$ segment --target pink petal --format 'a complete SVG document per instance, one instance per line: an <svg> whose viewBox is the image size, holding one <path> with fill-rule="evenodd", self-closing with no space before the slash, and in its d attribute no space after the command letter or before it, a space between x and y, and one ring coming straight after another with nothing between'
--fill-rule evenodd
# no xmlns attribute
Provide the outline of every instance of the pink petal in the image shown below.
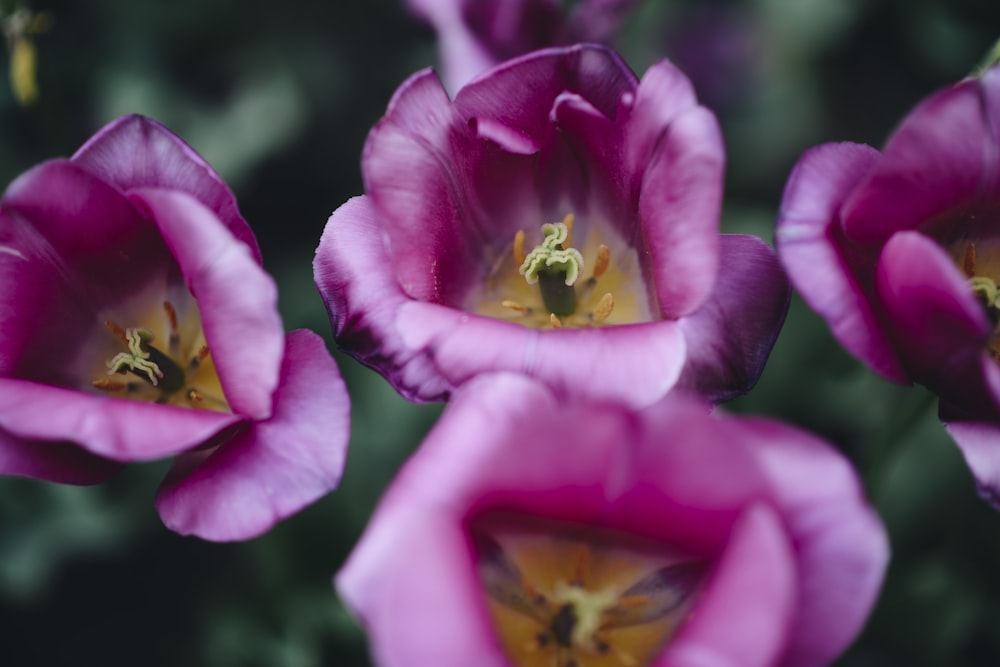
<svg viewBox="0 0 1000 667"><path fill-rule="evenodd" d="M130 195L133 201L146 208L177 260L189 289L198 301L204 332L229 405L237 415L255 420L271 416L273 393L277 385L284 340L282 325L277 309L277 289L272 278L256 262L251 249L232 235L211 210L189 195L176 190L136 189Z"/></svg>
<svg viewBox="0 0 1000 667"><path fill-rule="evenodd" d="M236 434L213 449L185 454L179 457L157 494L157 508L165 524L174 531L216 541L243 540L262 534L277 522L310 504L336 487L343 469L350 429L349 399L341 377L321 338L309 331L299 330L288 334L273 416L265 421L250 423Z"/></svg>
<svg viewBox="0 0 1000 667"><path fill-rule="evenodd" d="M75 443L96 455L123 462L154 460L196 447L239 420L237 416L213 411L199 411L93 394L16 379L0 378L0 428L20 439Z"/></svg>
<svg viewBox="0 0 1000 667"><path fill-rule="evenodd" d="M981 496L995 508L1000 509L1000 424L983 422L952 421L945 424L947 430L960 449L975 479Z"/></svg>
<svg viewBox="0 0 1000 667"><path fill-rule="evenodd" d="M72 157L71 161L123 191L147 187L173 189L188 193L210 208L238 239L250 248L256 261L260 263L260 253L251 230L239 212L234 195L222 179L203 158L178 136L154 120L140 115L128 115L111 122L90 138Z"/></svg>
<svg viewBox="0 0 1000 667"><path fill-rule="evenodd" d="M784 193L776 231L776 243L779 255L794 285L809 305L827 321L835 337L853 354L888 379L901 383L910 382L873 306L874 257L866 264L863 260L852 261L840 228L839 209L857 184L879 159L878 152L862 144L823 144L805 153L790 176Z"/></svg>
<svg viewBox="0 0 1000 667"><path fill-rule="evenodd" d="M94 455L70 443L34 441L14 437L0 430L0 474L28 477L66 484L86 485L103 483L116 475L121 470L122 465Z"/></svg>

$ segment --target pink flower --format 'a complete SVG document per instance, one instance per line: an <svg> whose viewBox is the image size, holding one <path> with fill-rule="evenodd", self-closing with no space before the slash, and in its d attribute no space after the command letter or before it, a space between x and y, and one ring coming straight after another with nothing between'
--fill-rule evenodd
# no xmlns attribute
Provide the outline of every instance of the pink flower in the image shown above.
<svg viewBox="0 0 1000 667"><path fill-rule="evenodd" d="M918 105L894 132L882 153L866 146L848 143L821 145L804 154L787 184L777 230L778 249L793 281L808 303L827 320L835 336L849 351L885 377L898 383L921 382L941 397L941 415L964 454L985 495L1000 503L1000 384L997 282L1000 275L1000 69L996 67L938 92Z"/></svg>
<svg viewBox="0 0 1000 667"><path fill-rule="evenodd" d="M382 373L403 395L416 400L439 400L476 374L502 369L534 376L563 392L620 399L634 405L651 404L678 383L718 400L739 394L755 384L786 312L789 286L771 248L756 237L718 234L724 155L715 116L697 104L688 80L666 61L653 66L639 82L613 52L595 45L539 51L503 64L462 89L452 102L431 71L416 73L395 93L386 115L370 134L362 159L367 195L348 201L331 216L314 260L317 284L329 310L338 343L353 356Z"/></svg>
<svg viewBox="0 0 1000 667"><path fill-rule="evenodd" d="M0 201L0 423L0 473L85 485L105 480L125 463L176 456L175 464L157 494L157 506L163 520L173 530L215 540L245 539L259 534L338 485L350 427L347 391L321 339L310 331L283 332L274 281L262 270L258 247L230 191L208 164L180 139L147 117L131 116L114 121L91 138L72 158L47 161L15 179Z"/></svg>
<svg viewBox="0 0 1000 667"><path fill-rule="evenodd" d="M514 374L479 377L459 390L430 434L390 487L336 582L339 593L368 629L374 662L381 667L434 667L628 664L659 667L715 665L810 667L828 664L858 633L876 597L888 557L886 537L849 464L825 443L790 427L760 419L712 416L701 403L675 396L638 413L613 405L561 401L542 385Z"/></svg>
<svg viewBox="0 0 1000 667"><path fill-rule="evenodd" d="M412 11L430 23L436 32L439 44L439 57L444 79L450 91L456 91L480 73L503 61L537 49L579 42L608 42L636 0L583 0L574 4L572 11L558 0L406 0Z"/></svg>

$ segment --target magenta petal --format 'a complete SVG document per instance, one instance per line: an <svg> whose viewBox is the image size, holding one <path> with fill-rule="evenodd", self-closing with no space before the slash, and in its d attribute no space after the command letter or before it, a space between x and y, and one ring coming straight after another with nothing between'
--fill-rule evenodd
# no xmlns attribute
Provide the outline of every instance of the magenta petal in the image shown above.
<svg viewBox="0 0 1000 667"><path fill-rule="evenodd" d="M188 193L210 208L238 239L251 248L256 261L260 264L260 253L251 230L239 212L234 194L209 164L183 140L156 121L140 115L128 115L111 122L90 138L72 157L71 161L124 191L147 187L173 189Z"/></svg>
<svg viewBox="0 0 1000 667"><path fill-rule="evenodd" d="M103 483L117 474L123 468L121 464L94 455L70 443L33 441L17 438L0 430L0 475L22 476L66 484L87 485Z"/></svg>
<svg viewBox="0 0 1000 667"><path fill-rule="evenodd" d="M237 416L218 412L190 410L92 394L9 378L0 378L0 428L21 439L76 443L96 455L124 462L153 460L188 450L204 442L226 427L239 421Z"/></svg>
<svg viewBox="0 0 1000 667"><path fill-rule="evenodd" d="M131 196L134 201L146 207L177 260L189 289L198 301L204 332L229 405L236 414L249 419L262 419L271 416L272 393L277 385L284 339L282 324L277 309L277 289L273 280L255 260L252 249L232 235L211 210L189 195L175 190L135 189Z"/></svg>
<svg viewBox="0 0 1000 667"><path fill-rule="evenodd" d="M274 416L267 420L248 424L232 438L212 449L180 455L157 495L157 508L165 524L174 531L216 541L243 540L262 534L282 519L298 511L335 488L339 482L344 465L350 430L349 399L342 379L321 338L310 331L298 330L288 334L278 390L275 394Z"/></svg>
<svg viewBox="0 0 1000 667"><path fill-rule="evenodd" d="M707 298L715 278L718 261L718 239L724 164L724 150L720 131L714 115L706 109L697 106L672 121L643 175L639 199L640 228L650 253L649 262L661 315L666 318L675 318L692 312Z"/></svg>
<svg viewBox="0 0 1000 667"><path fill-rule="evenodd" d="M871 284L865 284L850 263L840 227L839 211L845 199L879 158L878 152L865 145L843 143L821 145L806 152L794 169L785 188L776 231L777 249L794 285L809 305L827 321L835 337L853 354L888 379L901 383L910 382L871 302ZM869 268L867 280L873 281L873 271Z"/></svg>
<svg viewBox="0 0 1000 667"><path fill-rule="evenodd" d="M800 575L795 617L782 665L786 667L821 667L829 664L860 631L877 598L889 558L888 538L877 515L864 498L862 488L850 464L827 444L781 424L760 420L745 420L744 434L757 461L770 480L794 547Z"/></svg>
<svg viewBox="0 0 1000 667"><path fill-rule="evenodd" d="M847 237L859 242L882 242L898 231L915 229L927 222L947 216L959 217L975 209L978 202L1000 200L1000 110L987 106L992 94L994 103L996 93L985 92L1000 85L1000 76L988 73L984 78L973 77L938 92L924 101L911 112L889 140L877 165L868 178L845 204L843 216Z"/></svg>
<svg viewBox="0 0 1000 667"><path fill-rule="evenodd" d="M968 466L975 478L980 495L995 508L1000 510L1000 427L997 423L953 421L945 424L947 431L961 450Z"/></svg>
<svg viewBox="0 0 1000 667"><path fill-rule="evenodd" d="M968 363L970 352L975 356L985 349L991 326L982 307L975 299L965 278L940 246L932 240L917 232L898 232L886 243L878 263L877 284L879 296L894 334L894 341L914 378L937 391L950 391L949 383L961 380L952 376L955 369Z"/></svg>
<svg viewBox="0 0 1000 667"><path fill-rule="evenodd" d="M653 662L653 667L675 667L729 665L744 667L771 667L780 655L793 619L794 601L797 590L794 574L796 570L791 549L777 516L766 505L753 505L734 528L731 539L707 584L686 622L661 656Z"/></svg>
<svg viewBox="0 0 1000 667"><path fill-rule="evenodd" d="M437 305L410 301L400 307L392 328L410 354L420 358L419 363L430 363L453 389L481 373L492 371L516 372L545 382L560 395L588 397L594 399L620 400L634 407L647 405L662 397L677 381L685 358L684 335L678 322L668 321L595 329L538 330L470 314Z"/></svg>
<svg viewBox="0 0 1000 667"><path fill-rule="evenodd" d="M709 298L690 316L680 320L687 346L687 359L679 386L692 389L712 401L724 401L748 391L759 378L786 315L790 297L790 286L773 250L759 238L746 235L721 235L720 240L720 271Z"/></svg>

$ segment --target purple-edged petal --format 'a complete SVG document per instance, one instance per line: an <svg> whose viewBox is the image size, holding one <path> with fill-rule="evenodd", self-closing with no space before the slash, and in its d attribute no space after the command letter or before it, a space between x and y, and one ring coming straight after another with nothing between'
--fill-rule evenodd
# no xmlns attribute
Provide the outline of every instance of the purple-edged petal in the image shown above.
<svg viewBox="0 0 1000 667"><path fill-rule="evenodd" d="M273 415L270 419L249 424L232 438L209 450L180 455L157 495L157 508L165 524L176 532L218 541L249 539L268 530L278 521L300 510L336 487L343 469L350 429L350 409L345 385L321 338L309 331L299 330L288 334Z"/></svg>
<svg viewBox="0 0 1000 667"><path fill-rule="evenodd" d="M671 318L689 314L701 304L711 291L718 265L718 237L724 164L724 152L720 130L713 114L701 106L682 114L672 122L656 149L642 178L639 195L640 228L644 243L650 254L645 268L654 283L661 316Z"/></svg>
<svg viewBox="0 0 1000 667"><path fill-rule="evenodd" d="M172 455L193 448L239 420L237 416L219 412L191 410L93 394L10 378L0 378L0 429L22 439L75 443L97 455L123 462L152 460Z"/></svg>
<svg viewBox="0 0 1000 667"><path fill-rule="evenodd" d="M984 78L969 78L926 99L909 114L890 139L883 152L883 156L871 174L845 204L843 215L845 233L856 242L883 242L897 231L915 229L928 222L947 217L956 219L977 211L982 202L997 202L1000 198L1000 109L988 107L986 102L992 99L995 105L996 92L984 93L984 89L1000 86L1000 78L994 71Z"/></svg>
<svg viewBox="0 0 1000 667"><path fill-rule="evenodd" d="M781 665L785 667L821 667L829 664L858 633L877 598L889 557L888 539L876 513L865 500L861 486L850 464L829 446L801 432L777 423L760 420L745 420L743 433L749 450L770 480L793 546L800 575L792 630Z"/></svg>
<svg viewBox="0 0 1000 667"><path fill-rule="evenodd" d="M90 138L72 157L71 161L124 191L146 187L174 189L190 194L214 211L216 215L236 237L250 248L256 261L260 263L260 252L252 232L239 212L235 198L231 190L208 163L182 139L156 121L140 115L128 115L111 122Z"/></svg>
<svg viewBox="0 0 1000 667"><path fill-rule="evenodd" d="M960 449L975 479L980 496L1000 511L1000 427L997 423L983 422L952 421L945 423L946 429Z"/></svg>
<svg viewBox="0 0 1000 667"><path fill-rule="evenodd" d="M391 327L396 310L408 300L395 280L387 250L383 245L377 214L369 197L361 196L347 201L331 215L317 249L314 261L314 273L316 284L330 315L334 336L343 348L362 363L382 371L383 363L393 385L410 400L439 400L446 396L450 388L437 374L430 359L423 358L403 346L400 333Z"/></svg>
<svg viewBox="0 0 1000 667"><path fill-rule="evenodd" d="M250 248L232 235L211 210L189 195L176 190L137 189L132 191L131 198L147 210L176 258L189 289L198 301L205 335L228 403L236 414L249 419L264 419L272 414L272 395L277 385L284 339L281 320L277 310L277 289L273 280L257 263Z"/></svg>
<svg viewBox="0 0 1000 667"><path fill-rule="evenodd" d="M117 474L122 468L121 464L96 456L70 443L34 441L17 438L0 430L0 475L10 475L27 477L66 484L87 485L103 483Z"/></svg>
<svg viewBox="0 0 1000 667"><path fill-rule="evenodd" d="M950 385L962 382L961 375L956 376L954 371L968 366L970 352L975 356L985 349L991 327L984 310L974 297L966 279L941 247L931 239L917 232L899 232L886 243L878 262L877 283L878 293L893 335L894 343L912 376L934 390L948 394L962 389Z"/></svg>
<svg viewBox="0 0 1000 667"><path fill-rule="evenodd" d="M808 304L827 321L835 337L853 354L889 380L902 383L910 381L871 301L873 267L856 271L840 229L839 211L845 199L879 159L878 151L860 144L822 144L805 153L790 176L784 193L776 231L776 243L779 254L792 282Z"/></svg>
<svg viewBox="0 0 1000 667"><path fill-rule="evenodd" d="M709 297L696 312L680 321L686 342L687 359L679 384L717 402L727 400L747 391L755 384L761 373L786 315L790 297L790 286L773 250L759 238L746 235L721 235L720 240L720 272Z"/></svg>
<svg viewBox="0 0 1000 667"><path fill-rule="evenodd" d="M737 665L741 667L771 667L780 655L795 611L794 600L797 590L793 554L778 517L767 506L756 505L750 507L734 529L732 537L684 625L659 658L653 662L653 667L707 667Z"/></svg>

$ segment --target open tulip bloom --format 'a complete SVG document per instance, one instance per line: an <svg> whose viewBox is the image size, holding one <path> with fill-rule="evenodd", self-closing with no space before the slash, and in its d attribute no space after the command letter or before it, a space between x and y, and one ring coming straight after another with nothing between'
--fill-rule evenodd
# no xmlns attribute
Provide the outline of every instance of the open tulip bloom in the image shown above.
<svg viewBox="0 0 1000 667"><path fill-rule="evenodd" d="M1000 329L1000 114L1000 66L941 90L918 105L903 121L882 152L853 143L825 144L805 153L786 185L777 232L777 246L793 282L805 299L829 324L834 334L849 351L891 381L922 383L940 396L940 415L964 455L986 498L1000 505Z"/></svg>
<svg viewBox="0 0 1000 667"><path fill-rule="evenodd" d="M103 482L127 462L177 457L158 493L156 506L168 528L214 540L245 539L259 534L336 486L343 466L349 429L348 394L321 338L304 329L285 335L276 307L276 286L261 266L258 247L227 186L202 158L172 133L149 119L131 115L107 125L69 159L50 160L24 173L9 186L0 205L0 473L78 484Z"/></svg>
<svg viewBox="0 0 1000 667"><path fill-rule="evenodd" d="M381 667L575 667L716 665L814 667L828 664L857 635L876 597L887 560L887 540L878 518L864 500L852 468L835 450L805 433L769 420L712 415L702 402L675 394L637 413L617 405L559 400L547 387L517 374L478 377L458 390L437 425L390 486L354 552L335 580L339 593L368 629L374 662Z"/></svg>
<svg viewBox="0 0 1000 667"><path fill-rule="evenodd" d="M367 194L348 201L330 217L314 262L317 284L329 310L337 341L346 351L384 375L405 397L437 401L480 372L503 370L534 376L563 393L618 399L639 407L654 402L679 383L717 401L739 394L755 384L785 315L790 287L770 247L755 236L718 234L725 153L712 112L698 105L688 80L667 61L653 66L639 82L614 52L597 45L542 50L499 65L462 88L452 102L432 71L419 72L402 85L368 139L361 162Z"/></svg>

